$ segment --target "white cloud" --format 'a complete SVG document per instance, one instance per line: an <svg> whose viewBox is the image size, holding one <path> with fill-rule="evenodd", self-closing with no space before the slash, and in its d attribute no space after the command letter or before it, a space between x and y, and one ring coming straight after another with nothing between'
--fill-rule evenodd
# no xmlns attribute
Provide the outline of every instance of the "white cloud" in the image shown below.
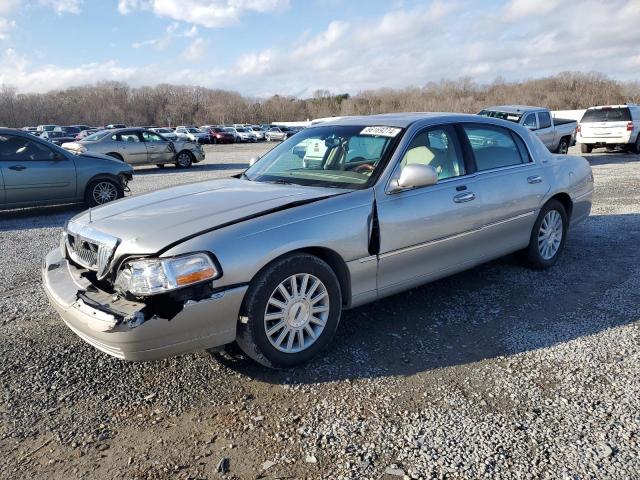
<svg viewBox="0 0 640 480"><path fill-rule="evenodd" d="M81 11L81 4L84 2L81 0L39 0L39 4L52 8L58 15L65 13L79 14Z"/></svg>
<svg viewBox="0 0 640 480"><path fill-rule="evenodd" d="M191 43L190 43L183 53L183 57L190 62L196 62L199 60L201 60L206 52L208 42L202 38L197 38Z"/></svg>
<svg viewBox="0 0 640 480"><path fill-rule="evenodd" d="M196 36L198 32L197 27L193 26L181 32L178 32L181 26L180 22L173 22L165 29L165 34L161 37L132 43L132 47L136 49L146 46L152 46L159 50L163 50L170 45L174 38L181 37L192 38Z"/></svg>
<svg viewBox="0 0 640 480"><path fill-rule="evenodd" d="M505 18L509 20L518 20L526 17L546 15L556 11L562 0L510 0L505 9ZM581 6L577 6L577 8L581 8Z"/></svg>
<svg viewBox="0 0 640 480"><path fill-rule="evenodd" d="M151 11L158 16L202 26L209 28L216 28L237 22L242 14L250 12L262 13L283 11L289 6L289 0L119 0L118 11L122 14L127 14L139 9Z"/></svg>
<svg viewBox="0 0 640 480"><path fill-rule="evenodd" d="M341 21L332 21L324 32L312 39L307 43L294 50L293 55L295 57L300 57L308 55L313 55L323 50L327 50L333 46L343 37L349 26L349 24Z"/></svg>
<svg viewBox="0 0 640 480"><path fill-rule="evenodd" d="M0 40L2 40L6 39L9 35L10 31L14 29L16 24L15 25L15 21L0 17Z"/></svg>

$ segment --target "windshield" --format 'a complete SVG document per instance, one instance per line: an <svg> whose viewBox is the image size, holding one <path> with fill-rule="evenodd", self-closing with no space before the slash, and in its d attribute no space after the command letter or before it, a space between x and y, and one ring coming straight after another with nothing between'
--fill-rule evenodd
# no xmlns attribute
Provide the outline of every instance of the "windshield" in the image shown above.
<svg viewBox="0 0 640 480"><path fill-rule="evenodd" d="M478 115L488 117L497 118L514 122L514 123L518 123L522 117L522 113L517 113L497 111L491 110L483 110L478 113Z"/></svg>
<svg viewBox="0 0 640 480"><path fill-rule="evenodd" d="M200 133L200 131L198 129L194 128L190 128L188 129L187 129L189 133Z"/></svg>
<svg viewBox="0 0 640 480"><path fill-rule="evenodd" d="M101 139L111 132L107 130L103 130L105 131L100 131L87 136L82 140L84 141L97 141Z"/></svg>
<svg viewBox="0 0 640 480"><path fill-rule="evenodd" d="M590 109L586 111L582 118L581 122L612 122L631 121L631 118L629 108L626 107L622 108L606 108Z"/></svg>
<svg viewBox="0 0 640 480"><path fill-rule="evenodd" d="M281 183L290 183L303 185L344 188L364 188L377 176L391 152L392 148L402 129L393 127L341 126L324 126L305 130L277 146L246 171L245 175L250 181Z"/></svg>
<svg viewBox="0 0 640 480"><path fill-rule="evenodd" d="M228 127L223 129L226 131L229 132L235 132L235 129L232 127Z"/></svg>

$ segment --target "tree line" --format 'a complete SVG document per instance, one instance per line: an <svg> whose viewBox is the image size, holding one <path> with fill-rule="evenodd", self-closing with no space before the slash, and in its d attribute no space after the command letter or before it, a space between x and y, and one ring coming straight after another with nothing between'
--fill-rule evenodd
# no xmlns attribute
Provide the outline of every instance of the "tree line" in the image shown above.
<svg viewBox="0 0 640 480"><path fill-rule="evenodd" d="M15 86L7 85L0 86L0 125L7 127L34 126L40 124L85 124L98 126L113 123L162 126L243 123L267 123L281 121L300 121L323 117L407 111L446 111L475 113L487 106L503 104L519 104L543 106L555 110L580 109L595 105L640 102L640 81L620 82L599 73L564 72L550 77L513 82L498 78L489 84L480 84L467 77L428 83L424 86L395 89L387 88L360 92L354 95L333 93L327 90L318 90L309 98L304 99L281 95L261 99L244 96L237 92L218 89L163 84L151 87L132 87L122 82L105 82L43 93L19 93Z"/></svg>

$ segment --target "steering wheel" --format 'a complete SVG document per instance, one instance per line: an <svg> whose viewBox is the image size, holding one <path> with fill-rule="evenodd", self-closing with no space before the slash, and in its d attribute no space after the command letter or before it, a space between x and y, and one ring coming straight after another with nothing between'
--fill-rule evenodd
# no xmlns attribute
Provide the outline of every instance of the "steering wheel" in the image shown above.
<svg viewBox="0 0 640 480"><path fill-rule="evenodd" d="M363 173L372 172L375 168L375 166L369 163L365 163L360 165L353 169L354 172L359 173Z"/></svg>

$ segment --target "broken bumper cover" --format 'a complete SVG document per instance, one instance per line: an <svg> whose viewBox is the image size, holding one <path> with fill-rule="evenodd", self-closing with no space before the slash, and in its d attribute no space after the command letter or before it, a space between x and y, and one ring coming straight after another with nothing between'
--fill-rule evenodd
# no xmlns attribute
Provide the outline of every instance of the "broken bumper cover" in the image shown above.
<svg viewBox="0 0 640 480"><path fill-rule="evenodd" d="M44 260L42 272L44 288L51 303L70 329L87 342L102 351L118 358L134 361L154 360L189 352L224 345L235 340L237 319L247 286L242 286L219 292L203 300L185 302L182 309L170 319L154 316L141 322L127 322L107 309L97 308L85 302L78 294L91 287L89 281L80 275L81 271L65 259L58 248L49 253ZM135 309L136 304L130 301L128 306ZM140 309L146 305L140 302Z"/></svg>

